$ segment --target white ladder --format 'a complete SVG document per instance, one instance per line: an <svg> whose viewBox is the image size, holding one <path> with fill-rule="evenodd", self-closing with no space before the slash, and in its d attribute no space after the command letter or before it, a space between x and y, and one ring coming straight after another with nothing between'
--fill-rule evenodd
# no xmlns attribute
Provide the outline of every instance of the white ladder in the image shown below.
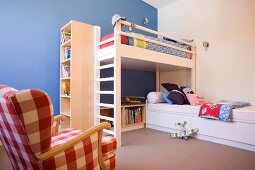
<svg viewBox="0 0 255 170"><path fill-rule="evenodd" d="M103 42L99 42L100 38L101 37L97 37L100 35L100 30L101 29L97 28L96 32L96 41L95 58L95 62L94 69L95 67L94 88L94 121L95 125L100 123L100 119L101 120L111 121L113 124L113 128L109 129L105 129L102 131L108 134L113 135L117 140L118 146L122 145L121 144L121 117L120 119L121 113L117 110L121 110L120 108L121 100L119 96L120 96L120 60L117 59L116 54L116 47L115 45L101 49L98 47L103 44L111 41L115 39L113 38L112 38ZM112 108L114 112L113 117L104 116L100 114L100 107ZM102 82L113 82L113 90L111 91L103 91L99 88ZM99 100L101 95L113 95L113 99L114 97L113 103L103 103ZM100 71L107 69L111 69L109 68L113 68L113 76L111 77L100 77Z"/></svg>

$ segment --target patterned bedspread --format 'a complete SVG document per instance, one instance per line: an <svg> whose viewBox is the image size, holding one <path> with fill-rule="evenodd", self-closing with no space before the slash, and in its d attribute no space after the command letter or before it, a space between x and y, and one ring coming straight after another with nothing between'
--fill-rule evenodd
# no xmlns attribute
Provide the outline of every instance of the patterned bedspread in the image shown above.
<svg viewBox="0 0 255 170"><path fill-rule="evenodd" d="M190 58L191 60L191 54L189 53L174 49L174 48L163 46L158 44L145 41L137 39L131 37L123 36L122 34L121 39L121 43L124 44L137 47L146 49L154 51L168 54L176 56L186 58ZM191 46L187 45L183 43L177 42L173 40L166 38L157 38L140 34L132 33L132 34L153 40L163 43L167 44L187 50L191 51ZM100 46L100 48L104 48L110 46L114 44L113 40L112 42L110 42ZM114 36L113 32L112 34L107 35L102 37L101 40L101 41L105 40ZM182 40L190 43L194 41L192 40Z"/></svg>

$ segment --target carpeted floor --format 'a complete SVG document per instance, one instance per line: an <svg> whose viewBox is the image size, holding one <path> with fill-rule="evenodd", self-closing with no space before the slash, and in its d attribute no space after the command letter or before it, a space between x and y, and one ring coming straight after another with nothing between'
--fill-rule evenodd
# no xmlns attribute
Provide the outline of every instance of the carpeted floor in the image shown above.
<svg viewBox="0 0 255 170"><path fill-rule="evenodd" d="M123 133L123 146L117 150L117 169L122 170L193 170L255 170L255 152L252 152L231 147L195 139L191 139L187 141L179 139L171 139L168 133L158 131L149 129L142 129L138 130Z"/></svg>
<svg viewBox="0 0 255 170"><path fill-rule="evenodd" d="M231 147L195 139L191 139L188 141L177 139L171 139L168 133L158 131L149 129L142 129L123 133L123 146L117 150L117 169L120 170L192 170L255 170L255 152L252 152ZM11 169L10 163L2 147L0 147L0 170Z"/></svg>

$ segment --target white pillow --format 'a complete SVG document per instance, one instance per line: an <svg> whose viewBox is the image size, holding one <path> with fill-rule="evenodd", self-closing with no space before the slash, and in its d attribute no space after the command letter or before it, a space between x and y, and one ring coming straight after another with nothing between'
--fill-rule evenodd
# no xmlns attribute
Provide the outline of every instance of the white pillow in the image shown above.
<svg viewBox="0 0 255 170"><path fill-rule="evenodd" d="M148 103L155 103L153 104L158 103L164 103L165 101L162 96L162 94L161 96L162 92L151 92L147 95L147 99Z"/></svg>

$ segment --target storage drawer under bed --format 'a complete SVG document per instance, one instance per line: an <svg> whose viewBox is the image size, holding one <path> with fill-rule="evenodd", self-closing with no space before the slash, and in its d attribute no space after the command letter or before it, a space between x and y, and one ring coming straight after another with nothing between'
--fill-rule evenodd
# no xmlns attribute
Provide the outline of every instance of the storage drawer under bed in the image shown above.
<svg viewBox="0 0 255 170"><path fill-rule="evenodd" d="M170 113L166 113L149 110L147 110L147 119L146 123L149 124L158 126L173 129L178 130L180 129L179 126L174 125L179 122L186 122L185 127L188 130L190 130L191 126L191 118L186 116L172 114Z"/></svg>

